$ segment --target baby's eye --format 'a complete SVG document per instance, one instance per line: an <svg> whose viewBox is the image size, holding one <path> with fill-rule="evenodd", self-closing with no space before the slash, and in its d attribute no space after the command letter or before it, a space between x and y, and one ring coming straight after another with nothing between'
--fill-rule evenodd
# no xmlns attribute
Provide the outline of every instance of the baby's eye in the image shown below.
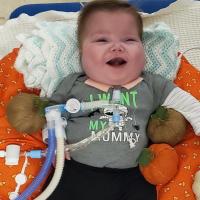
<svg viewBox="0 0 200 200"><path fill-rule="evenodd" d="M124 40L127 42L134 42L136 40L133 38L128 38Z"/></svg>
<svg viewBox="0 0 200 200"><path fill-rule="evenodd" d="M101 39L97 39L96 42L108 42L108 40L104 38L99 38Z"/></svg>

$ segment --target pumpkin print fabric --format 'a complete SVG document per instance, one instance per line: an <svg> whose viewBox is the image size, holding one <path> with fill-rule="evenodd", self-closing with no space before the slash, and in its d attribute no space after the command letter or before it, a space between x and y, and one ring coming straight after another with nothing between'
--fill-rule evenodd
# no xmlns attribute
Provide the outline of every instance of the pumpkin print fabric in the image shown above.
<svg viewBox="0 0 200 200"><path fill-rule="evenodd" d="M14 144L21 146L20 152L29 151L35 149L45 149L46 145L42 142L41 133L42 132L38 132L31 135L26 135L28 134L18 132L10 126L7 120L5 113L7 104L10 99L18 93L23 92L30 93L34 93L38 94L40 91L27 89L24 84L23 75L19 73L15 70L13 66L15 61L18 54L18 49L16 48L9 54L3 58L0 62L0 150L5 151L7 145ZM24 156L20 156L19 160L19 164L11 166L9 165L5 165L5 158L0 157L0 200L8 200L13 191L17 191L17 183L15 182L15 178L17 174L21 173L24 167L24 173L26 176L27 180L24 184L19 187L19 193L21 193L33 180L37 175L43 163L44 159L37 159L25 158ZM33 194L29 199L36 197L40 192L42 184Z"/></svg>
<svg viewBox="0 0 200 200"><path fill-rule="evenodd" d="M194 180L194 175L200 168L200 137L195 135L192 128L188 123L187 127L186 134L182 142L176 145L175 148L178 154L179 158L179 165L178 172L174 178L166 185L161 185L157 186L158 196L158 200L196 200L195 196L192 190L192 184ZM176 78L175 82L179 87L193 95L196 99L200 100L200 72L195 68L183 57L181 61L181 65Z"/></svg>

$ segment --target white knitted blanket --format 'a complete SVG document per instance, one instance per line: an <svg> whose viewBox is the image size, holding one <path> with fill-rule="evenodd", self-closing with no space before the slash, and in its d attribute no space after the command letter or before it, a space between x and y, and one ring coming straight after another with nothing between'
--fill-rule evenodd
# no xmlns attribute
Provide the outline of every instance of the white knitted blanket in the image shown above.
<svg viewBox="0 0 200 200"><path fill-rule="evenodd" d="M56 89L57 85L62 81L64 77L72 73L81 71L79 60L79 51L77 46L76 33L76 21L70 20L66 22L61 21L55 22L43 22L36 24L38 29L33 31L32 34L21 34L17 36L19 40L23 45L21 48L15 64L16 69L24 75L24 81L26 86L32 88L37 88L41 89L40 96L51 96L52 92Z"/></svg>
<svg viewBox="0 0 200 200"><path fill-rule="evenodd" d="M35 16L29 16L26 14L22 14L17 18L11 19L7 21L4 25L0 25L0 59L12 51L13 48L20 47L21 43L20 41L16 39L16 35L20 34L21 33L29 33L36 28L36 23L43 21L55 21L68 20L72 19L77 18L77 12L66 12L54 11L50 10L52 11L48 11L36 14Z"/></svg>

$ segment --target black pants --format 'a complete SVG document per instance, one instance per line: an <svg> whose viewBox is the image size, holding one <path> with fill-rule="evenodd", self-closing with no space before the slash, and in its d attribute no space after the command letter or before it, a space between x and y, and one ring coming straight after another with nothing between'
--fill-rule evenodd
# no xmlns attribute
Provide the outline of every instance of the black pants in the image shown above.
<svg viewBox="0 0 200 200"><path fill-rule="evenodd" d="M122 169L98 168L93 167L82 164L72 160L70 161L66 161L61 181L57 188L54 192L47 200L156 200L156 187L146 182L140 172L138 168Z"/></svg>

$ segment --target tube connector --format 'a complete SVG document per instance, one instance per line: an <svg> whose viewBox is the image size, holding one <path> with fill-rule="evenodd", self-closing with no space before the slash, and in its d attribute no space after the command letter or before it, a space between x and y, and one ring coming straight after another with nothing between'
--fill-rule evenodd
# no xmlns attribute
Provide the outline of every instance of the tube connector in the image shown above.
<svg viewBox="0 0 200 200"><path fill-rule="evenodd" d="M65 108L69 113L76 113L80 111L81 109L81 105L80 101L74 98L69 99L66 103Z"/></svg>
<svg viewBox="0 0 200 200"><path fill-rule="evenodd" d="M19 145L11 144L12 145L8 145L6 148L5 163L7 165L18 165L20 154L20 147Z"/></svg>
<svg viewBox="0 0 200 200"><path fill-rule="evenodd" d="M90 102L81 102L78 100L74 98L69 99L66 103L65 110L66 108L67 112L72 113L76 113L80 111L84 111L92 109L103 108L104 108L104 107L109 105L109 101L105 100L102 100Z"/></svg>
<svg viewBox="0 0 200 200"><path fill-rule="evenodd" d="M57 105L49 106L45 108L45 113L47 113L51 111L52 110L57 110L62 113L63 112L65 112L66 111L65 106L65 104L59 104Z"/></svg>
<svg viewBox="0 0 200 200"><path fill-rule="evenodd" d="M120 89L114 89L113 91L112 98L112 102L118 104L120 104L121 98L121 93Z"/></svg>
<svg viewBox="0 0 200 200"><path fill-rule="evenodd" d="M37 159L44 157L46 154L47 153L42 150L32 150L28 152L26 152L27 157L34 158L39 158Z"/></svg>
<svg viewBox="0 0 200 200"><path fill-rule="evenodd" d="M46 114L45 114L47 122L47 128L48 130L52 130L55 129L56 137L56 138L60 137L61 138L65 138L66 140L65 130L66 124L67 126L67 122L66 120L62 118L60 108L59 110L59 105L55 106L53 106L47 107ZM63 103L62 106L61 104L63 110L65 106Z"/></svg>

